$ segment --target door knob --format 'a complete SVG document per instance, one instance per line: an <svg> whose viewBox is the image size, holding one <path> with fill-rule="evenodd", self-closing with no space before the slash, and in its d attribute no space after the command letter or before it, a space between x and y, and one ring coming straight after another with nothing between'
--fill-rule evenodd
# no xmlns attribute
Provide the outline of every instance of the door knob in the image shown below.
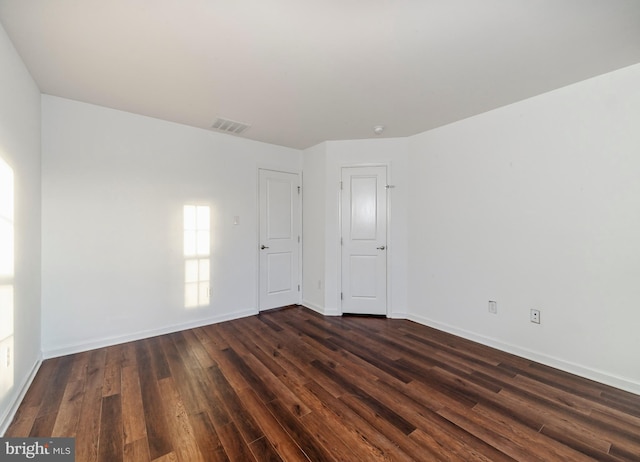
<svg viewBox="0 0 640 462"><path fill-rule="evenodd" d="M385 250L386 247L383 245L379 247L376 248L379 250Z"/></svg>
<svg viewBox="0 0 640 462"><path fill-rule="evenodd" d="M270 247L263 245L261 245L260 249L262 250L267 249Z"/></svg>

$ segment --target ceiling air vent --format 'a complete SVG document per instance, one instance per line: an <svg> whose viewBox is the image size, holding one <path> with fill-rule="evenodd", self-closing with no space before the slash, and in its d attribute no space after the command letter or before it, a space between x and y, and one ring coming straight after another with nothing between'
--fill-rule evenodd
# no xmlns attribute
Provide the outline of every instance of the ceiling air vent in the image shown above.
<svg viewBox="0 0 640 462"><path fill-rule="evenodd" d="M222 118L217 118L213 124L211 128L222 132L234 134L238 135L241 134L250 127L250 125Z"/></svg>

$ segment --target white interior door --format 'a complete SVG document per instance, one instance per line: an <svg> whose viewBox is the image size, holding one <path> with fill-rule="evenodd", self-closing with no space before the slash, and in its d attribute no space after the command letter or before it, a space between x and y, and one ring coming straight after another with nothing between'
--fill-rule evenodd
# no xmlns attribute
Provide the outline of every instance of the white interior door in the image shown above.
<svg viewBox="0 0 640 462"><path fill-rule="evenodd" d="M259 176L259 309L264 310L299 303L300 293L299 267L300 243L300 186L298 174L260 169Z"/></svg>
<svg viewBox="0 0 640 462"><path fill-rule="evenodd" d="M386 166L374 167L346 167L342 169L342 287L342 313L387 315L387 279L386 275L387 257L387 211Z"/></svg>

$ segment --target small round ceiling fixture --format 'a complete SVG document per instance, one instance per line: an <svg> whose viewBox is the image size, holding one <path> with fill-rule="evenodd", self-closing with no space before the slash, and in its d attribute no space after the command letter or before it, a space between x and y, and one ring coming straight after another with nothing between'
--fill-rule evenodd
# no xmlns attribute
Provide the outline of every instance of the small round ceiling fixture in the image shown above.
<svg viewBox="0 0 640 462"><path fill-rule="evenodd" d="M380 135L384 132L385 128L385 126L383 125L375 125L373 128L373 130L374 134L379 136Z"/></svg>

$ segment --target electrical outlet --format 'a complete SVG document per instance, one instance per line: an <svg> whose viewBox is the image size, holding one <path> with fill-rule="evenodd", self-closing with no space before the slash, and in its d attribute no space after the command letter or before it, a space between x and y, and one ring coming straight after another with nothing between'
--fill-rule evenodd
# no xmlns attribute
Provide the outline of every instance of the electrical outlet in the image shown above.
<svg viewBox="0 0 640 462"><path fill-rule="evenodd" d="M531 309L530 312L530 321L533 323L540 324L540 310L535 309Z"/></svg>
<svg viewBox="0 0 640 462"><path fill-rule="evenodd" d="M489 301L488 304L488 310L490 313L497 314L497 302L495 301Z"/></svg>

